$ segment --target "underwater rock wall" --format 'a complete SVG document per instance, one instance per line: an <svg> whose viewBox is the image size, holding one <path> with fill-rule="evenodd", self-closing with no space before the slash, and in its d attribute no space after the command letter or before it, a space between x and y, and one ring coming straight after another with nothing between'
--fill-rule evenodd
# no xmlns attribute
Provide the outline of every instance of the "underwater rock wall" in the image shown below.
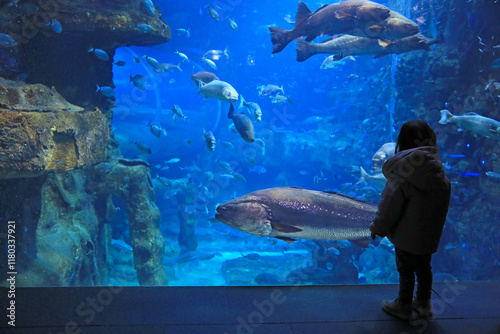
<svg viewBox="0 0 500 334"><path fill-rule="evenodd" d="M109 223L112 209L111 194L116 194L126 201L137 276L140 284L149 285L167 284L162 264L163 252L163 239L159 231L159 211L154 202L154 193L146 162L120 163L115 159L121 155L117 144L110 132L114 99L95 90L99 86L113 87L113 58L116 48L130 45L147 46L165 43L170 39L170 28L162 21L159 9L146 8L142 0L107 1L89 0L34 0L3 3L0 9L0 31L12 37L16 45L1 50L0 59L0 128L0 211L3 218L16 221L19 227L19 266L20 286L88 286L101 285L106 281L110 259L111 227ZM136 28L139 23L146 23L153 27L152 31L145 33ZM101 49L105 56L90 52L93 48Z"/></svg>
<svg viewBox="0 0 500 334"><path fill-rule="evenodd" d="M59 172L93 165L105 159L106 148L109 137L107 121L103 114L97 109L92 111L85 111L81 108L70 104L60 96L54 88L50 89L42 85L30 85L0 79L0 83L5 87L6 91L0 93L0 149L0 178L38 176L44 173L55 171Z"/></svg>

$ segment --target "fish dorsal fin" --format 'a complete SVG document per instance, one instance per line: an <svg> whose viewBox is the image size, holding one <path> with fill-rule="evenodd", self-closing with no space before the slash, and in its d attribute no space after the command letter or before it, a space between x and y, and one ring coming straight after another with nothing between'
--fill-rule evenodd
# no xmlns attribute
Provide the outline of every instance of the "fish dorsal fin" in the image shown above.
<svg viewBox="0 0 500 334"><path fill-rule="evenodd" d="M479 116L477 113L473 112L469 112L463 115L467 116Z"/></svg>
<svg viewBox="0 0 500 334"><path fill-rule="evenodd" d="M295 239L287 237L283 237L279 236L275 238L279 239L285 241L285 242L293 244L295 240Z"/></svg>
<svg viewBox="0 0 500 334"><path fill-rule="evenodd" d="M296 25L311 15L312 13L311 11L304 2L300 1L299 0L298 8L295 19Z"/></svg>
<svg viewBox="0 0 500 334"><path fill-rule="evenodd" d="M354 197L350 196L340 193L332 191L322 191L322 193L325 193L333 195L341 196L358 202L361 203L367 204L374 205L373 203L367 201Z"/></svg>
<svg viewBox="0 0 500 334"><path fill-rule="evenodd" d="M228 118L231 119L233 118L234 112L234 107L232 103L230 103L230 108L228 114Z"/></svg>
<svg viewBox="0 0 500 334"><path fill-rule="evenodd" d="M284 224L277 222L271 222L272 228L280 232L288 233L292 233L301 232L302 230L301 228L291 225Z"/></svg>
<svg viewBox="0 0 500 334"><path fill-rule="evenodd" d="M324 8L329 6L329 4L324 4L324 5L318 8L314 13L316 13L323 9L324 9Z"/></svg>

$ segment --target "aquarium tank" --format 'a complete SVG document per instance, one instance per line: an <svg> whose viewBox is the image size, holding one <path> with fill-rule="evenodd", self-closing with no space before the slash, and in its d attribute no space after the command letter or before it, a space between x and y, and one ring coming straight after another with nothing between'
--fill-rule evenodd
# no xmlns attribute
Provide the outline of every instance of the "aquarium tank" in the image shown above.
<svg viewBox="0 0 500 334"><path fill-rule="evenodd" d="M312 1L174 0L14 0L0 2L0 204L1 276L16 275L16 286L227 286L353 284L398 283L393 244L386 238L370 239L369 227L386 182L381 166L393 155L401 124L414 119L425 120L436 132L440 157L452 186L450 205L440 245L432 260L434 281L500 280L500 2L495 0L394 0L323 2ZM296 205L323 207L324 216L293 214L270 206L269 197L280 208ZM298 234L313 223L326 226L320 233ZM228 203L242 202L247 211L238 211ZM350 217L349 223L339 223L340 217Z"/></svg>

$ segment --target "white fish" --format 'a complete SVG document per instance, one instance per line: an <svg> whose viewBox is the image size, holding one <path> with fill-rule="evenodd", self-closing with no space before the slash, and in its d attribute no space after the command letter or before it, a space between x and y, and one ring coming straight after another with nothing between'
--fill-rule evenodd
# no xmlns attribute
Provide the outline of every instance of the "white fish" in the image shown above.
<svg viewBox="0 0 500 334"><path fill-rule="evenodd" d="M174 52L180 57L182 61L189 62L189 59L185 54L178 51Z"/></svg>
<svg viewBox="0 0 500 334"><path fill-rule="evenodd" d="M202 59L211 69L216 70L217 70L217 65L211 60L207 58L202 58Z"/></svg>
<svg viewBox="0 0 500 334"><path fill-rule="evenodd" d="M152 68L156 70L156 69L160 68L160 64L159 63L155 58L149 56L145 54L144 53L143 58L146 58L147 62Z"/></svg>
<svg viewBox="0 0 500 334"><path fill-rule="evenodd" d="M198 94L202 93L205 95L205 99L210 97L218 99L223 102L234 102L238 101L238 94L236 90L228 83L223 81L218 80L214 80L200 87Z"/></svg>
<svg viewBox="0 0 500 334"><path fill-rule="evenodd" d="M237 31L238 27L235 21L228 17L226 17L228 22L228 24L231 28L232 30Z"/></svg>

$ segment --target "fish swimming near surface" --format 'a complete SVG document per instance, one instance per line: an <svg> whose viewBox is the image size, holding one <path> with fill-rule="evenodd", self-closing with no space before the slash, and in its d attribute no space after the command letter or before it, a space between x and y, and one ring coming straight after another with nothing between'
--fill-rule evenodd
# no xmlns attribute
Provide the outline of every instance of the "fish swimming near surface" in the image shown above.
<svg viewBox="0 0 500 334"><path fill-rule="evenodd" d="M463 129L471 131L476 134L479 134L485 137L494 138L500 141L500 122L496 120L482 116L472 112L459 116L454 115L445 109L440 111L441 115L441 119L439 121L440 124L454 123L459 126L459 131L463 131Z"/></svg>
<svg viewBox="0 0 500 334"><path fill-rule="evenodd" d="M210 151L214 151L216 142L215 138L212 132L210 131L206 132L204 128L203 131L203 135L207 149Z"/></svg>
<svg viewBox="0 0 500 334"><path fill-rule="evenodd" d="M326 40L322 43L317 43L309 42L303 39L297 39L297 61L301 62L306 60L310 57L317 54L334 54L333 60L339 60L348 56L372 55L378 58L390 54L399 54L415 50L429 50L431 45L439 42L439 39L429 39L422 35L418 35L407 37L399 40L389 41L349 35L343 35L339 37Z"/></svg>
<svg viewBox="0 0 500 334"><path fill-rule="evenodd" d="M304 2L299 1L298 8L295 19L296 23L293 30L286 30L282 28L273 26L267 26L271 33L272 53L277 53L281 51L293 40L299 37L306 36L306 41L311 41L318 36L323 35L334 35L346 32L358 28L363 29L369 25L371 26L386 19L390 16L390 9L382 5L370 1L362 0L347 0L342 2L322 6L313 13Z"/></svg>
<svg viewBox="0 0 500 334"><path fill-rule="evenodd" d="M197 94L203 93L205 97L205 99L210 97L218 99L223 102L234 102L238 101L238 94L236 90L228 83L223 81L218 80L214 80L206 84L201 86Z"/></svg>
<svg viewBox="0 0 500 334"><path fill-rule="evenodd" d="M369 228L377 210L376 205L348 196L339 193L314 191L293 187L279 187L256 191L232 200L220 205L216 208L216 219L230 226L250 234L263 237L274 237L289 242L293 242L295 238L302 239L329 240L355 240L362 239L367 243L371 234Z"/></svg>
<svg viewBox="0 0 500 334"><path fill-rule="evenodd" d="M228 114L228 118L232 119L235 126L242 139L249 143L253 143L255 140L255 133L253 124L246 114L241 112L235 113L233 104L231 102L230 107Z"/></svg>

